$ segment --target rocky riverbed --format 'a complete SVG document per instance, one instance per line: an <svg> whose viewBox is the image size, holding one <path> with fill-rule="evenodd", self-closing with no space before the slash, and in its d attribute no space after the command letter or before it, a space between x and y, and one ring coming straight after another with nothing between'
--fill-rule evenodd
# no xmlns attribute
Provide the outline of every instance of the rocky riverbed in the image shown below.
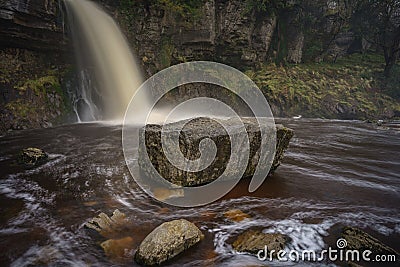
<svg viewBox="0 0 400 267"><path fill-rule="evenodd" d="M308 119L284 119L278 121L295 132L281 165L256 192L248 193L249 178L242 180L233 190L220 200L203 207L191 208L179 208L163 204L148 196L137 186L126 167L121 144L121 126L90 124L67 125L55 128L19 131L0 137L0 198L1 202L0 235L0 266L10 266L37 265L41 266L52 265L74 266L88 264L99 266L139 266L134 260L135 253L146 236L163 223L183 219L195 224L204 235L204 239L167 262L168 266L212 265L221 266L239 266L256 265L281 266L277 262L259 261L256 256L236 251L233 245L240 236L248 231L265 234L279 234L288 238L285 244L286 249L301 251L305 249L320 251L329 247L336 248L337 238L346 237L350 249L359 243L358 239L368 240L369 244L376 240L398 252L399 199L398 168L399 135L397 130L359 121L312 120ZM104 236L93 229L88 229L83 226L102 212L111 219L121 218L123 223L118 231L109 231ZM18 154L26 147L42 148L49 157L44 163L28 168L18 163ZM347 265L339 263L329 263L297 262L298 266L318 266ZM369 235L359 234L354 230L343 232L346 226L360 229ZM358 262L354 262L363 266L374 266ZM352 241L350 236L359 236ZM247 244L243 237L240 243Z"/></svg>
<svg viewBox="0 0 400 267"><path fill-rule="evenodd" d="M204 239L204 235L200 229L194 224L184 219L179 219L162 223L147 235L137 248L135 246L134 237L127 234L123 228L131 224L126 219L126 215L116 210L115 210L111 218L102 213L85 224L87 228L96 230L101 236L106 237L111 233L114 235L125 235L125 238L113 239L109 239L101 243L104 252L110 260L117 261L125 258L128 261L134 259L136 263L146 266L154 266L167 263L171 264L178 255L187 250L192 251L197 248L191 248ZM290 237L284 234L264 232L259 229L248 229L235 237L234 241L230 244L236 252L256 256L260 263L268 259L270 261L283 257L282 250L288 255L288 248L292 241ZM345 244L336 243L338 251L342 250L342 254L357 251L363 256L364 251L369 251L368 258L379 257L391 257L387 264L389 266L396 266L400 261L400 254L395 250L358 228L345 226L341 231L341 235L335 237ZM354 262L354 261L369 265L371 264L361 256L356 257L354 256L350 259L343 259L337 258L336 263L342 266L361 266ZM316 261L319 256L315 250L315 254L306 260L311 261ZM232 212L227 211L224 215L231 219ZM326 257L319 262L328 262L333 260ZM246 216L245 221L252 221L252 217ZM235 214L245 214L236 209Z"/></svg>

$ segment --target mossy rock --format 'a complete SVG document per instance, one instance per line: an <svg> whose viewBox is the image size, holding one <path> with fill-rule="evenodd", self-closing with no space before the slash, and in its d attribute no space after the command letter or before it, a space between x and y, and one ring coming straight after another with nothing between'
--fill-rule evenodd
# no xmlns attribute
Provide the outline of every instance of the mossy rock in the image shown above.
<svg viewBox="0 0 400 267"><path fill-rule="evenodd" d="M18 158L18 162L28 167L32 167L40 165L44 163L48 160L48 155L42 149L36 148L27 148L22 150Z"/></svg>

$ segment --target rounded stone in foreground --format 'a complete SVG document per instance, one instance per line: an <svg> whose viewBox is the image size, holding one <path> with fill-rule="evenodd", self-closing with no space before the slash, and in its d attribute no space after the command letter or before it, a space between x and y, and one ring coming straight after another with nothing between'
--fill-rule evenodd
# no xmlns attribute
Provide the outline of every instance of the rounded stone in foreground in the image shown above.
<svg viewBox="0 0 400 267"><path fill-rule="evenodd" d="M140 264L147 265L158 265L172 258L199 242L204 236L197 226L190 222L184 219L181 219L163 223L155 229L143 240L135 254L135 261Z"/></svg>

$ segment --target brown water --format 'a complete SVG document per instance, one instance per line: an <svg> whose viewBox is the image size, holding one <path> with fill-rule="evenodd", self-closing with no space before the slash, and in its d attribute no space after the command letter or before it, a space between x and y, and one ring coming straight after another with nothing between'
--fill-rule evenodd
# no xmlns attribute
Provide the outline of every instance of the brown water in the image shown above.
<svg viewBox="0 0 400 267"><path fill-rule="evenodd" d="M110 261L104 254L99 245L104 239L84 229L82 224L100 212L110 213L117 208L128 216L132 224L131 230L121 236L132 236L137 246L149 232L163 222L178 218L185 218L197 224L205 235L205 239L198 245L182 254L167 265L177 266L237 266L263 264L254 257L235 253L230 246L231 239L244 230L256 226L268 232L280 232L292 237L289 247L300 251L304 249L320 250L335 242L338 229L345 224L362 228L396 249L400 251L400 157L400 130L386 129L358 121L308 120L283 120L279 121L295 130L295 135L282 165L273 176L268 178L261 188L253 194L246 193L248 180L241 183L223 199L202 208L182 209L167 206L151 199L138 188L129 173L123 157L121 145L121 127L93 123L62 126L56 128L15 132L0 138L0 266L95 266L136 265L133 261L118 263ZM31 146L40 147L50 153L50 162L28 171L16 164L15 159L20 149ZM239 209L251 215L252 219L234 223L224 218L223 213L230 209ZM283 264L265 262L270 266L279 266ZM310 263L299 263L306 266Z"/></svg>

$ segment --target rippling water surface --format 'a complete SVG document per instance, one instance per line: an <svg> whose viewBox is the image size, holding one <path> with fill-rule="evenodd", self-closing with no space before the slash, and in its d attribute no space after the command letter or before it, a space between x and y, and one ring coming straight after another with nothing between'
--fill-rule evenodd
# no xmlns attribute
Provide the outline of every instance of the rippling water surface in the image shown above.
<svg viewBox="0 0 400 267"><path fill-rule="evenodd" d="M247 193L248 180L243 181L231 192L221 200L201 208L183 209L167 206L151 199L137 187L125 164L121 144L121 127L97 124L77 124L48 129L21 131L0 137L0 266L31 266L42 265L65 266L90 266L135 265L133 261L122 263L112 262L105 256L99 244L104 240L83 228L83 223L100 212L111 214L115 208L126 213L132 224L129 234L138 245L149 232L163 222L178 218L185 218L197 224L205 235L205 239L195 247L187 251L168 264L178 266L237 266L263 264L254 257L235 253L230 246L233 238L246 229L253 227L263 228L265 232L281 232L293 239L288 249L305 250L320 250L334 243L341 226L348 225L360 227L396 249L400 250L400 207L400 130L387 129L356 121L306 120L284 120L279 121L296 131L282 165L273 176L268 178L261 188L253 194ZM27 147L40 147L50 154L50 161L39 167L27 170L16 164L16 156L20 150ZM230 209L239 209L250 215L252 219L234 223L224 218L223 213ZM267 262L270 266L283 264Z"/></svg>

